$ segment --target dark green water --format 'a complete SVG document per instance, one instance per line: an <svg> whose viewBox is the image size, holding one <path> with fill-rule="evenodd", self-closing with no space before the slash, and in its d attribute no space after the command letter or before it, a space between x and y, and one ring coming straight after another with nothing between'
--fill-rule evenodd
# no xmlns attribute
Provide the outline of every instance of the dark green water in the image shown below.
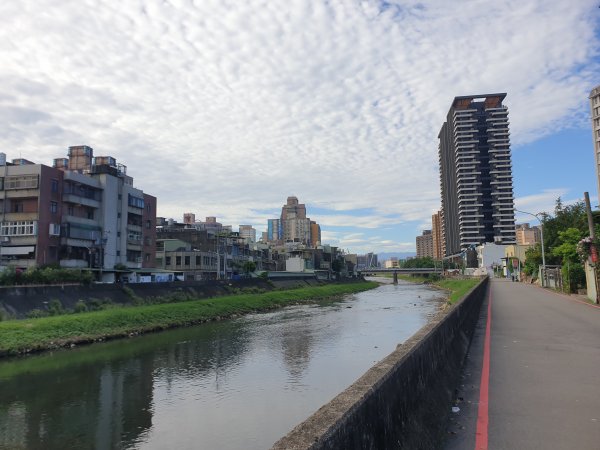
<svg viewBox="0 0 600 450"><path fill-rule="evenodd" d="M293 307L269 313L252 315L229 321L176 330L69 350L0 362L0 449L265 449L341 391L420 328L438 308L440 293L418 284L383 285L375 290L345 297L342 301Z"/></svg>

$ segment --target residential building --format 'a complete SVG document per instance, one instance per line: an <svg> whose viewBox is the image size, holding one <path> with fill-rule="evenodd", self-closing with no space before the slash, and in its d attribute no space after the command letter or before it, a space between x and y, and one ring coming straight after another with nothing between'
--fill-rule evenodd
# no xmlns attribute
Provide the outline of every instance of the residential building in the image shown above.
<svg viewBox="0 0 600 450"><path fill-rule="evenodd" d="M529 246L541 242L541 230L539 226L530 227L530 223L524 223L516 226L516 243L519 245L524 245Z"/></svg>
<svg viewBox="0 0 600 450"><path fill-rule="evenodd" d="M310 227L311 245L312 247L316 247L320 245L321 245L321 229L319 224L314 221L310 221Z"/></svg>
<svg viewBox="0 0 600 450"><path fill-rule="evenodd" d="M364 255L357 255L357 269L360 270L367 268L378 268L378 259L377 255L371 252Z"/></svg>
<svg viewBox="0 0 600 450"><path fill-rule="evenodd" d="M515 243L514 207L508 117L508 109L502 102L507 94L492 94L455 97L439 134L439 153L442 206L442 237L445 247L445 257L453 256L484 243L492 243L507 245Z"/></svg>
<svg viewBox="0 0 600 450"><path fill-rule="evenodd" d="M399 262L397 257L392 257L388 260L384 261L384 268L398 268L399 266Z"/></svg>
<svg viewBox="0 0 600 450"><path fill-rule="evenodd" d="M247 243L252 243L256 242L256 229L255 229L250 225L240 225L239 228L239 234L241 238L245 239Z"/></svg>
<svg viewBox="0 0 600 450"><path fill-rule="evenodd" d="M213 251L203 251L193 248L192 244L178 239L160 239L157 241L156 254L156 267L162 269L182 273L185 280L202 280L215 279L217 270L217 254Z"/></svg>
<svg viewBox="0 0 600 450"><path fill-rule="evenodd" d="M231 279L240 275L244 262L251 261L255 263L257 270L270 270L270 252L267 246L248 242L237 233L230 232L230 226L222 226L218 228L208 229L172 222L157 228L158 245L156 254L158 267L167 270L182 272L186 279ZM202 261L195 262L197 256L201 257ZM204 260L205 255L215 259ZM208 223L217 223L216 219ZM186 256L190 258L188 262Z"/></svg>
<svg viewBox="0 0 600 450"><path fill-rule="evenodd" d="M594 154L596 166L596 170L598 191L599 199L600 197L600 85L597 85L591 92L589 97L590 101L591 114L594 149Z"/></svg>
<svg viewBox="0 0 600 450"><path fill-rule="evenodd" d="M424 230L421 236L416 236L416 258L422 258L429 257L433 258L433 239L432 230Z"/></svg>
<svg viewBox="0 0 600 450"><path fill-rule="evenodd" d="M154 267L156 230L156 199L133 186L133 178L126 175L126 167L116 163L115 159L109 156L93 157L93 148L86 146L69 147L68 158L56 158L52 167L33 163L21 158L7 164L5 156L0 155L3 174L1 185L2 192L0 236L2 240L0 264L24 268L53 263L66 267L95 269L104 281L113 281L115 276L114 267L120 265L133 269Z"/></svg>
<svg viewBox="0 0 600 450"><path fill-rule="evenodd" d="M432 237L433 253L433 257L435 260L439 260L443 259L444 255L443 250L444 249L442 235L441 212L439 211L432 215Z"/></svg>
<svg viewBox="0 0 600 450"><path fill-rule="evenodd" d="M283 242L300 242L309 244L311 240L310 235L311 226L310 225L310 220L306 216L306 208L304 204L299 204L297 197L292 196L287 198L287 202L282 208L281 216L282 238Z"/></svg>
<svg viewBox="0 0 600 450"><path fill-rule="evenodd" d="M268 219L267 238L268 242L278 242L282 240L282 236L281 219Z"/></svg>
<svg viewBox="0 0 600 450"><path fill-rule="evenodd" d="M196 221L195 218L195 214L193 213L184 213L183 218L183 223L187 225L194 225Z"/></svg>

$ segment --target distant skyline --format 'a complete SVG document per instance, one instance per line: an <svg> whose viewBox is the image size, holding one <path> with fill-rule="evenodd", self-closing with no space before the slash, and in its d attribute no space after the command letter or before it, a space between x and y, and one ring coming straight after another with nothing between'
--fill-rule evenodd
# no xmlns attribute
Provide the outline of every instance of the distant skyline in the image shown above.
<svg viewBox="0 0 600 450"><path fill-rule="evenodd" d="M215 215L222 224L255 226L258 235L267 228L267 218L277 218L288 195L306 204L308 215L322 226L322 240L353 252L415 252L415 237L431 227L431 216L440 206L437 136L454 96L507 91L511 137L516 208L531 212L552 211L557 195L566 203L580 199L587 190L598 205L588 95L600 81L600 12L597 1L550 2L535 0L495 2L397 1L255 1L227 3L220 0L138 2L17 0L0 4L3 23L0 33L0 149L11 159L19 157L50 165L53 158L65 156L69 145L89 144L97 155L110 155L126 165L137 186L158 198L158 215L182 220L184 212L195 212L197 219ZM517 214L517 222L535 222L525 215Z"/></svg>

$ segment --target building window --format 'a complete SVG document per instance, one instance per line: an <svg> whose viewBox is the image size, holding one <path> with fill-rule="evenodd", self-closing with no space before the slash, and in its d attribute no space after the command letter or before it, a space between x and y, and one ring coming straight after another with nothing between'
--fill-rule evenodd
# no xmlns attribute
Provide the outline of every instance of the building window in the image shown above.
<svg viewBox="0 0 600 450"><path fill-rule="evenodd" d="M0 235L5 236L18 236L37 235L37 221L14 221L12 222L6 222L2 223L0 230Z"/></svg>
<svg viewBox="0 0 600 450"><path fill-rule="evenodd" d="M150 258L150 254L146 253L145 256L145 261L148 262L149 262Z"/></svg>
<svg viewBox="0 0 600 450"><path fill-rule="evenodd" d="M145 224L147 229L150 229L151 227L151 222L150 220L146 220L146 223Z"/></svg>
<svg viewBox="0 0 600 450"><path fill-rule="evenodd" d="M171 258L170 256L166 256L165 260L165 264L166 266L170 266L171 264Z"/></svg>
<svg viewBox="0 0 600 450"><path fill-rule="evenodd" d="M13 205L12 212L17 213L23 212L23 208L24 208L23 202L14 202Z"/></svg>
<svg viewBox="0 0 600 450"><path fill-rule="evenodd" d="M144 207L144 202L143 198L136 197L129 194L128 197L128 204L129 206L141 209L145 208Z"/></svg>
<svg viewBox="0 0 600 450"><path fill-rule="evenodd" d="M52 179L51 182L51 192L58 192L58 180L56 179Z"/></svg>
<svg viewBox="0 0 600 450"><path fill-rule="evenodd" d="M200 266L201 264L201 258L200 256L196 256L195 258L195 262L196 266Z"/></svg>
<svg viewBox="0 0 600 450"><path fill-rule="evenodd" d="M121 218L121 214L119 211L117 214L117 218Z"/></svg>
<svg viewBox="0 0 600 450"><path fill-rule="evenodd" d="M117 237L121 237L121 233L119 230L117 233Z"/></svg>
<svg viewBox="0 0 600 450"><path fill-rule="evenodd" d="M74 207L71 205L69 205L68 208L68 215L73 216L74 214Z"/></svg>
<svg viewBox="0 0 600 450"><path fill-rule="evenodd" d="M190 266L190 256L185 256L185 259L184 260L185 266Z"/></svg>
<svg viewBox="0 0 600 450"><path fill-rule="evenodd" d="M50 211L52 214L56 214L58 211L58 203L53 201L51 201L50 204Z"/></svg>
<svg viewBox="0 0 600 450"><path fill-rule="evenodd" d="M116 252L116 256L120 256L120 250L117 250Z"/></svg>
<svg viewBox="0 0 600 450"><path fill-rule="evenodd" d="M181 266L181 262L182 260L181 256L176 256L176 266Z"/></svg>
<svg viewBox="0 0 600 450"><path fill-rule="evenodd" d="M20 176L10 176L6 177L5 184L5 190L28 189L38 189L38 175L22 175Z"/></svg>
<svg viewBox="0 0 600 450"><path fill-rule="evenodd" d="M93 220L94 218L94 210L92 208L88 208L87 213L87 218Z"/></svg>

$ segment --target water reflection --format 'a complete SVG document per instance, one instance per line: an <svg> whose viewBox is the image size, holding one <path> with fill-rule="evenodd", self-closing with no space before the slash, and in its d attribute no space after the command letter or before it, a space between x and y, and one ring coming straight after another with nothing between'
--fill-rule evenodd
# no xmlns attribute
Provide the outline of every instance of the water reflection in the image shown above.
<svg viewBox="0 0 600 450"><path fill-rule="evenodd" d="M317 306L299 306L273 312L243 317L237 320L172 331L77 349L7 361L0 364L0 448L54 449L187 448L267 448L278 438L362 374L370 366L421 327L436 308L437 293L420 285L381 286L377 290L348 297L342 302L331 302Z"/></svg>

